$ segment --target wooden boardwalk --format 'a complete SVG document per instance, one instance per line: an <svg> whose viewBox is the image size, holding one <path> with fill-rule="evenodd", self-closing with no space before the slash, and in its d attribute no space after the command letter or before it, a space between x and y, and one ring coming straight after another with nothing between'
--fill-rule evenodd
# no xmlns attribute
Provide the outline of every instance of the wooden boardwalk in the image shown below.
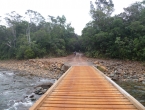
<svg viewBox="0 0 145 110"><path fill-rule="evenodd" d="M122 89L112 81L100 72L93 67L91 66L73 66L51 87L30 109L31 110L145 110L144 106L142 105L131 96Z"/></svg>

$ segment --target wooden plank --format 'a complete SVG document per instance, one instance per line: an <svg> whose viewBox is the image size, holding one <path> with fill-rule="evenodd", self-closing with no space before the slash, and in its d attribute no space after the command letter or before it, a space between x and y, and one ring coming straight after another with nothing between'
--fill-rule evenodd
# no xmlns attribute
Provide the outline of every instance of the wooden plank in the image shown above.
<svg viewBox="0 0 145 110"><path fill-rule="evenodd" d="M124 96L120 93L93 93L87 92L89 93L85 93L81 92L83 93L79 93L75 92L77 93L66 92L60 93L62 92L54 92L50 95L53 96L95 96L93 97L97 96L101 97L102 96Z"/></svg>
<svg viewBox="0 0 145 110"><path fill-rule="evenodd" d="M117 90L95 90L95 92L116 92L120 92ZM57 91L55 88L54 92L68 92L66 91L76 92L76 90L65 90L67 89L61 90L57 89ZM81 90L83 91L79 90L79 92L94 92L93 90Z"/></svg>
<svg viewBox="0 0 145 110"><path fill-rule="evenodd" d="M69 86L71 85L61 85L57 87L60 88L62 87L63 88L71 87L69 88L77 88L81 86L84 88L94 88L98 89L96 88L100 89L98 88L102 89L102 87L100 86L104 86L104 90L105 88L108 89L106 88L111 89L112 88L113 90L113 86L109 85L104 85L106 86L103 85L98 85L101 87L99 87L95 85L94 86L92 85L86 85L80 84L82 85L78 84L79 85L75 84L76 85L72 84L70 84L74 86L72 87Z"/></svg>
<svg viewBox="0 0 145 110"><path fill-rule="evenodd" d="M96 70L92 67L88 66L74 66L76 67L72 67L70 71L62 77L61 76L61 81L59 78L59 81L50 91L48 90L42 100L40 100L37 106L33 107L34 108L29 110L137 110L135 106L125 97L124 96L118 89L114 87L114 84L110 83L102 74L98 74Z"/></svg>
<svg viewBox="0 0 145 110"><path fill-rule="evenodd" d="M86 86L82 86L82 88L81 87L79 84L78 86L74 87L69 87L71 86L65 87L58 87L55 89L64 89L71 88L69 89L73 88L71 89L89 89L102 90L117 90L117 89L106 87L101 88L103 87L92 87Z"/></svg>
<svg viewBox="0 0 145 110"><path fill-rule="evenodd" d="M53 94L89 94L89 95L102 94L103 92L103 96L105 94L122 94L118 92L114 92L100 91L93 91L89 92L83 91L84 92L78 91L80 92L76 91L72 91L74 92L70 91L58 92L53 91Z"/></svg>
<svg viewBox="0 0 145 110"><path fill-rule="evenodd" d="M108 102L109 100L109 102L113 101L118 102L128 102L128 100L123 98L107 98L109 99L105 98L98 98L90 99L92 98L88 99L86 98L85 100L80 98L71 98L71 97L66 99L61 97L54 97L52 98L50 97L45 100L46 101L63 101L61 102L66 101L78 101L87 102L85 101L89 102L87 101L91 102L95 102L93 101L98 102Z"/></svg>
<svg viewBox="0 0 145 110"><path fill-rule="evenodd" d="M108 88L104 87L103 88L99 87L95 88L91 87L82 87L78 85L77 87L69 87L71 86L65 87L57 87L56 90L68 89L81 90L89 90L87 89L91 90L95 90L93 91L98 90L118 90L114 88L112 88L106 87Z"/></svg>
<svg viewBox="0 0 145 110"><path fill-rule="evenodd" d="M107 109L105 108L110 109L118 109L116 108L124 109L122 108L129 109L133 109L136 107L133 105L86 105L76 104L78 105L74 104L75 105L71 104L44 104L46 103L42 104L42 107L58 107L63 108L63 107L76 108L74 107L79 108L100 108L104 109L102 108Z"/></svg>
<svg viewBox="0 0 145 110"><path fill-rule="evenodd" d="M103 96L99 97L101 96L96 97L98 96L91 97L81 96L49 96L46 98L60 98L69 99L67 98L76 99L107 99L105 100L110 99L125 99L127 98L120 96L122 97L118 96L113 96L115 97L109 96L110 97Z"/></svg>
<svg viewBox="0 0 145 110"><path fill-rule="evenodd" d="M94 91L72 91L68 90L70 91L60 90L55 90L52 92L66 92L77 93L75 92L80 93L120 93L117 91L105 91L107 90L101 91L102 90Z"/></svg>
<svg viewBox="0 0 145 110"><path fill-rule="evenodd" d="M123 101L125 102L119 101L115 102L117 101L84 101L74 100L76 101L72 100L65 100L67 101L63 100L64 101L60 100L62 101L58 100L57 101L55 100L51 101L53 100L46 100L42 103L45 104L71 104L75 105L73 104L77 105L81 104L82 105L133 105L128 101Z"/></svg>
<svg viewBox="0 0 145 110"><path fill-rule="evenodd" d="M87 88L89 89L83 88L77 88L73 89L68 87L69 88L58 88L54 90L60 90L64 91L62 90L71 91L116 91L118 89L105 89L101 88L103 89L93 88Z"/></svg>
<svg viewBox="0 0 145 110"><path fill-rule="evenodd" d="M100 108L90 108L92 109L88 108L74 108L62 107L64 108L56 107L48 107L50 108L46 107L41 107L37 110L138 110L134 108L130 108L124 109L125 108L118 109L120 108L114 109L107 109L109 108L106 109L102 108L104 109Z"/></svg>

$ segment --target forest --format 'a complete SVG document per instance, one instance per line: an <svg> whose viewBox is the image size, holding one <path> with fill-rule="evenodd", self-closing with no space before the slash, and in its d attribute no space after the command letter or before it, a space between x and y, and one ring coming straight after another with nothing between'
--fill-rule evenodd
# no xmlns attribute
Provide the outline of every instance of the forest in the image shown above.
<svg viewBox="0 0 145 110"><path fill-rule="evenodd" d="M69 54L75 51L79 51L84 52L86 56L91 57L101 57L110 58L134 60L138 60L145 61L145 1L139 2L134 3L128 7L124 8L123 12L117 15L111 15L114 11L114 5L112 0L96 0L96 3L90 2L90 16L92 17L92 21L88 21L88 22L82 31L82 35L80 36L75 33L74 29L71 25L71 23L67 23L66 17L64 15L55 17L48 14L48 18L44 18L39 12L31 10L27 10L25 14L27 16L22 16L15 12L7 13L5 18L0 17L0 59L20 59L41 58L47 56L64 56Z"/></svg>
<svg viewBox="0 0 145 110"><path fill-rule="evenodd" d="M74 46L75 47L77 47L78 43L78 35L74 33L74 29L71 25L70 23L66 23L66 19L64 15L55 17L48 15L48 18L46 19L38 12L31 10L27 10L25 14L28 20L26 22L25 18L14 11L5 15L7 15L4 19L6 25L0 25L0 59L21 59L40 58L45 56L49 57L50 56L64 56L75 50Z"/></svg>
<svg viewBox="0 0 145 110"><path fill-rule="evenodd" d="M90 2L90 14L93 20L92 21L87 23L85 28L83 29L81 38L82 42L83 42L82 47L85 52L87 56L94 57L103 57L120 59L129 60L139 60L144 61L145 59L145 0L141 2L137 2L124 9L125 10L121 13L117 15L112 16L112 14L114 10L114 5L112 0L107 1L105 0L96 0L96 3Z"/></svg>

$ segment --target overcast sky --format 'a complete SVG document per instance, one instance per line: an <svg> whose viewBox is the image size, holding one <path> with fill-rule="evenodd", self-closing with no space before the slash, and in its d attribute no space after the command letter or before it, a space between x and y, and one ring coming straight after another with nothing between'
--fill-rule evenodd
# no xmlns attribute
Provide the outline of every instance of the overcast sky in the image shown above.
<svg viewBox="0 0 145 110"><path fill-rule="evenodd" d="M68 23L71 23L73 28L75 28L75 32L80 35L82 30L85 26L91 19L90 14L89 16L90 4L90 0L0 0L1 1L0 6L0 16L4 16L4 14L9 13L12 11L15 11L21 15L25 15L23 14L29 9L36 11L40 13L46 18L48 15L55 16L55 17L59 15L60 16L65 15L66 18ZM118 13L122 12L124 7L128 7L131 4L137 1L143 1L141 0L113 0L113 2L115 6L115 14L120 14ZM96 0L91 0L94 1Z"/></svg>

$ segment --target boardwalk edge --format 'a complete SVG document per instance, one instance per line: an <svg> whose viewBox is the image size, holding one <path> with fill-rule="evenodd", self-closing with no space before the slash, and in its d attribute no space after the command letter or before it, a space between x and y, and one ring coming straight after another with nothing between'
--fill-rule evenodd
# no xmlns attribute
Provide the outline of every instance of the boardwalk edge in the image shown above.
<svg viewBox="0 0 145 110"><path fill-rule="evenodd" d="M29 109L30 110L35 110L42 104L43 100L46 100L44 99L48 97L46 96L49 96L52 92L58 85L67 74L71 69L73 67L71 67L58 79L59 80L55 82L47 91L47 92L40 97Z"/></svg>
<svg viewBox="0 0 145 110"><path fill-rule="evenodd" d="M138 108L137 109L141 110L145 110L145 107L138 101L127 92L117 84L107 76L102 72L99 70L94 66L92 67L97 71L108 81L122 93L134 106Z"/></svg>

